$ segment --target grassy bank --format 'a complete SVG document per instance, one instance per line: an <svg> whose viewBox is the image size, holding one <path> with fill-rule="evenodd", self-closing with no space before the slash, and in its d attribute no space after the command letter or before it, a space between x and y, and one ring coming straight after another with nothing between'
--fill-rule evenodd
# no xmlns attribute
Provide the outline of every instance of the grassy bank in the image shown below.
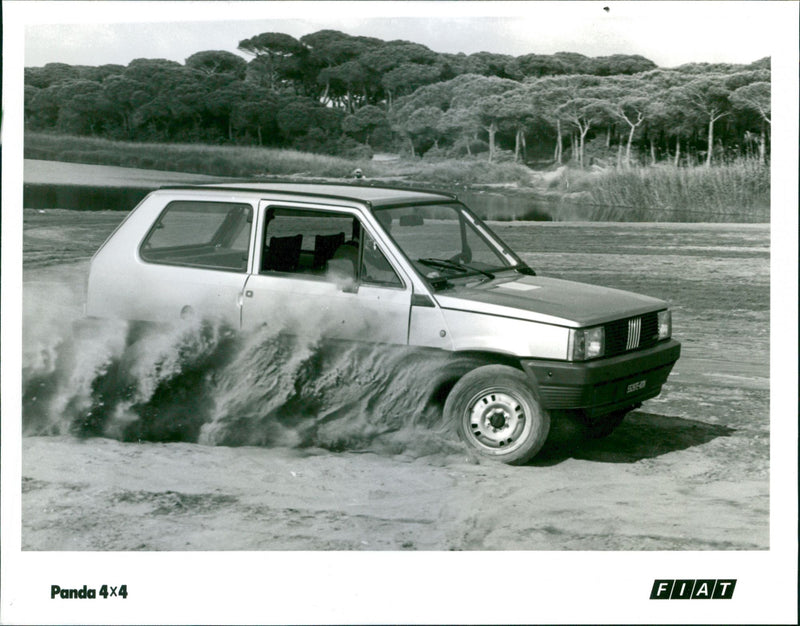
<svg viewBox="0 0 800 626"><path fill-rule="evenodd" d="M190 144L133 143L92 138L40 133L27 133L25 137L25 158L128 167L235 177L290 176L310 178L349 178L357 167L370 179L405 180L439 185L492 184L500 183L525 184L530 183L530 170L524 166L511 163L489 163L483 159L474 161L405 159L389 161L374 161L367 159L353 159L281 149Z"/></svg>
<svg viewBox="0 0 800 626"><path fill-rule="evenodd" d="M25 133L25 157L30 158L170 171L238 177L247 177L261 175L289 175L299 173L328 177L344 177L359 165L336 157L285 150L262 149L251 147L216 146L194 144L135 143L83 137L37 133Z"/></svg>

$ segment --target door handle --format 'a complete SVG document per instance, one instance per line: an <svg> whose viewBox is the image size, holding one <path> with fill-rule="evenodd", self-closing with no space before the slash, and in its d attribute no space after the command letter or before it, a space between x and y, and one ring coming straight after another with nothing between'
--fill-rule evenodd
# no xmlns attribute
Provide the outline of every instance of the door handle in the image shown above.
<svg viewBox="0 0 800 626"><path fill-rule="evenodd" d="M237 293L237 304L240 308L243 307L245 297L249 298L253 298L254 291L250 290L245 290L247 291Z"/></svg>

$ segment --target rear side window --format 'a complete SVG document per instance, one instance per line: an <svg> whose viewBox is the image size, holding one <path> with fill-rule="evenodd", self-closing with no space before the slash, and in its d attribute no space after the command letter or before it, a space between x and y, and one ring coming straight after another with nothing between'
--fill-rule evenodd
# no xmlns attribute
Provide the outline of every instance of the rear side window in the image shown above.
<svg viewBox="0 0 800 626"><path fill-rule="evenodd" d="M148 234L140 249L141 259L153 263L198 267L243 272L247 269L253 210L250 205L237 203L182 201L169 203Z"/></svg>

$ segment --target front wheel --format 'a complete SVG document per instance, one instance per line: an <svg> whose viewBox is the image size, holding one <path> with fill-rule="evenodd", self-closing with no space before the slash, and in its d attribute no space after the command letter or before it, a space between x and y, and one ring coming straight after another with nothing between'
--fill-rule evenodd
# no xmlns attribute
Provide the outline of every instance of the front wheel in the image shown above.
<svg viewBox="0 0 800 626"><path fill-rule="evenodd" d="M444 410L445 418L455 420L459 437L482 456L510 464L523 464L535 456L544 444L550 429L550 417L539 401L526 375L517 369L503 365L486 365L473 370L462 377L453 388L447 398Z"/></svg>

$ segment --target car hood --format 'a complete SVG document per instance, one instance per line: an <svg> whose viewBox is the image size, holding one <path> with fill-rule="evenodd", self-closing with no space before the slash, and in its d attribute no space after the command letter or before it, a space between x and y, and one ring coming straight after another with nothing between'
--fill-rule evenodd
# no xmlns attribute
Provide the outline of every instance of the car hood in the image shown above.
<svg viewBox="0 0 800 626"><path fill-rule="evenodd" d="M476 284L460 285L434 294L437 301L442 308L515 318L574 327L584 327L630 317L666 308L666 303L658 299L621 290L564 280L537 276L516 275L512 277L501 277Z"/></svg>

